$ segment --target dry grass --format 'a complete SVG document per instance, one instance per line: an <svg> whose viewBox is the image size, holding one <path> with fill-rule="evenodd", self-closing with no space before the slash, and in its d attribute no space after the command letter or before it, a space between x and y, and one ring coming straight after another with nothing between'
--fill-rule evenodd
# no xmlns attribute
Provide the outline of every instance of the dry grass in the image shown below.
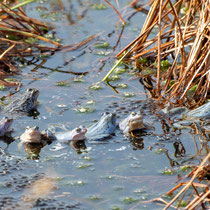
<svg viewBox="0 0 210 210"><path fill-rule="evenodd" d="M179 104L183 104L191 106L200 105L204 102L209 95L210 75L210 70L209 66L210 62L210 25L209 27L210 20L209 16L210 2L209 0L194 1L180 0L173 4L170 0L153 0L150 10L141 31L140 35L120 52L117 57L121 58L123 56L127 59L135 62L138 67L139 58L143 57L148 59L153 58L157 64L155 76L152 80L153 84L156 83L156 87L153 87L153 97L163 101L168 101L170 100ZM166 59L169 59L173 62L167 71L162 71L160 62ZM152 35L152 39L150 35L157 29L157 35ZM191 90L194 89L193 94L189 95L189 90ZM183 13L183 9L186 9L186 13Z"/></svg>

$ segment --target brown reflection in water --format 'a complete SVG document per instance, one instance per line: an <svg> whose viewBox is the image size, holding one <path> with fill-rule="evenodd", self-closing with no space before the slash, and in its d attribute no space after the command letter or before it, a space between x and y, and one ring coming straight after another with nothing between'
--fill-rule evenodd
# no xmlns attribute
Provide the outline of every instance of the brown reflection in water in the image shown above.
<svg viewBox="0 0 210 210"><path fill-rule="evenodd" d="M85 150L87 148L85 142L85 140L77 140L73 141L70 141L69 144L78 154L82 153L82 150Z"/></svg>
<svg viewBox="0 0 210 210"><path fill-rule="evenodd" d="M44 144L40 143L25 143L24 145L25 151L27 155L28 160L29 159L38 160L40 156L39 155L41 151L41 150L44 146Z"/></svg>

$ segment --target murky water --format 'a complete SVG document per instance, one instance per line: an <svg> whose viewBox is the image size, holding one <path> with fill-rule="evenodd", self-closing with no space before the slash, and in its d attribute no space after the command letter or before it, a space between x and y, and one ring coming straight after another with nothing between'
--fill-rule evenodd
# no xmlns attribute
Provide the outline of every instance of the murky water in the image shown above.
<svg viewBox="0 0 210 210"><path fill-rule="evenodd" d="M7 146L2 140L0 144L0 208L5 209L23 208L45 209L157 209L162 207L155 204L142 203L142 201L149 200L168 191L177 180L177 174L183 174L179 165L190 165L199 163L200 157L205 155L205 144L201 144L199 137L194 135L188 129L180 133L164 125L165 120L156 114L156 107L153 102L147 99L143 88L137 79L131 75L132 69L128 67L126 72L119 75L120 79L111 83L112 85L127 84L126 89L118 89L119 95L104 83L100 83L101 89L97 90L91 90L90 86L101 80L111 68L115 59L112 57L137 36L145 18L145 14L138 13L130 19L129 23L125 28L119 43L117 41L121 32L122 28L118 18L110 7L103 10L96 10L94 4L104 1L71 1L67 0L59 1L52 0L32 4L26 8L27 13L44 21L49 22L55 26L56 37L62 38L62 44L75 44L97 33L98 37L77 50L69 52L60 52L50 57L44 65L36 71L31 72L35 65L24 67L21 75L15 77L23 82L22 90L32 87L40 90L38 111L41 113L35 118L24 116L15 120L13 125L14 131L12 135L16 140ZM135 140L124 137L120 131L116 130L115 136L103 143L94 143L86 142L86 149L78 153L68 145L60 145L56 142L41 149L38 160L29 159L26 152L31 148L18 147L18 137L25 129L27 125L31 126L38 125L41 130L50 127L56 127L72 129L80 125L88 126L100 117L104 111L116 112L119 121L133 111L142 110L146 121L156 128ZM130 1L120 1L120 11L126 20L135 11L127 7ZM98 49L93 45L107 41L111 46L107 49ZM34 194L34 186L39 180L45 189L37 190L38 198ZM81 77L68 73L61 72L89 72ZM80 113L81 108L91 109L92 113ZM69 86L56 86L56 84L63 81L68 82ZM173 175L163 175L168 169L173 171ZM7 94L6 90L0 93L2 97ZM97 55L102 53L108 56ZM48 188L49 192L45 192Z"/></svg>

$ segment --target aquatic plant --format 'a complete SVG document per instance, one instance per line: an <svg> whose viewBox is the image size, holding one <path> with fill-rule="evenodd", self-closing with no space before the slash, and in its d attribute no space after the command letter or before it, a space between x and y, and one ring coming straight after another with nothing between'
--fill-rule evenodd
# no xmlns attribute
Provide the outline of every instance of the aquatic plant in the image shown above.
<svg viewBox="0 0 210 210"><path fill-rule="evenodd" d="M106 81L110 75L122 61L128 61L133 62L138 69L139 63L141 65L147 64L149 60L156 61L157 65L154 61L153 67L155 70L151 79L149 75L138 75L141 77L149 79L152 83L156 83L156 87L153 86L151 95L155 98L164 102L171 100L178 104L187 102L189 106L193 106L200 105L205 102L209 95L210 80L209 77L210 45L209 30L209 1L204 0L198 1L188 1L186 0L173 3L169 0L154 0L150 2L151 6L141 32L138 37L117 54L118 60L117 64L115 64L108 74L104 77L102 81ZM188 93L192 87L197 87L193 93L189 94ZM132 2L133 6L136 6L138 1ZM157 31L157 35L151 34L155 31ZM171 81L175 82L171 86ZM143 68L139 69L140 73ZM149 93L152 89L148 89ZM183 13L183 8L186 11ZM144 88L147 88L146 83Z"/></svg>

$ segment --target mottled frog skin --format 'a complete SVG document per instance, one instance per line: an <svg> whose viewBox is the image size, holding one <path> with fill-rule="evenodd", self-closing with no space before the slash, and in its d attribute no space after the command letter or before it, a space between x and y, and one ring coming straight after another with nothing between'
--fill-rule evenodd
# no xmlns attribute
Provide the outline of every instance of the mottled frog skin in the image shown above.
<svg viewBox="0 0 210 210"><path fill-rule="evenodd" d="M86 136L88 140L100 140L108 137L112 134L113 134L116 127L116 114L114 113L105 112L99 120L94 124L88 128L87 127L87 131Z"/></svg>
<svg viewBox="0 0 210 210"><path fill-rule="evenodd" d="M143 123L143 116L139 113L141 112L132 112L128 117L124 119L119 123L119 127L121 131L125 134L129 134L128 133L138 130L145 129L148 127Z"/></svg>
<svg viewBox="0 0 210 210"><path fill-rule="evenodd" d="M83 126L79 126L79 127L74 129L70 131L57 133L55 135L56 139L61 142L68 143L69 141L73 141L82 140L86 139L85 135L87 131L87 129Z"/></svg>
<svg viewBox="0 0 210 210"><path fill-rule="evenodd" d="M12 130L11 126L13 122L13 119L10 119L6 117L4 117L0 122L0 136L2 136L6 135L6 134L11 132Z"/></svg>
<svg viewBox="0 0 210 210"><path fill-rule="evenodd" d="M22 143L42 143L41 138L41 133L38 126L35 126L31 128L28 126L27 126L25 131L20 137L20 141L21 139Z"/></svg>
<svg viewBox="0 0 210 210"><path fill-rule="evenodd" d="M38 103L37 100L37 99L39 95L39 90L38 90L34 88L29 88L31 89L28 89L19 97L14 100L8 105L4 108L4 112L15 113L28 113L36 107Z"/></svg>

